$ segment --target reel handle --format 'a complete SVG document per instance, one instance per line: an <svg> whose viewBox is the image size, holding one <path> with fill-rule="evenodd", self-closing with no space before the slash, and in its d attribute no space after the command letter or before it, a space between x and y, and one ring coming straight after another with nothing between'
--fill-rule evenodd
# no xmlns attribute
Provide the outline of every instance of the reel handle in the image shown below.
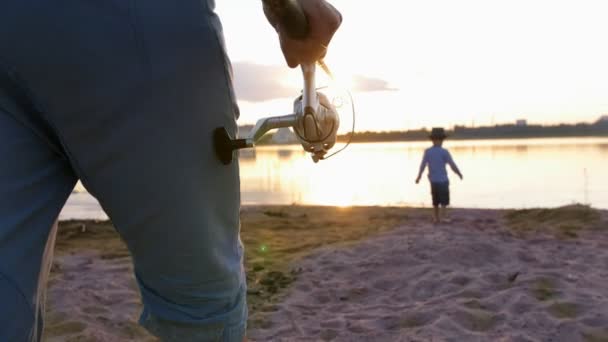
<svg viewBox="0 0 608 342"><path fill-rule="evenodd" d="M244 148L249 148L254 147L257 142L263 137L265 133L273 129L288 127L292 127L296 124L298 117L296 114L289 114L289 115L270 117L259 119L247 138L243 139L232 139L232 138L224 127L217 127L213 133L213 143L216 156L225 166L232 162L234 156L233 151Z"/></svg>
<svg viewBox="0 0 608 342"><path fill-rule="evenodd" d="M247 143L246 139L232 139L224 127L217 127L213 133L213 144L216 156L224 165L228 165L232 162L233 158L233 151L243 148L251 147Z"/></svg>

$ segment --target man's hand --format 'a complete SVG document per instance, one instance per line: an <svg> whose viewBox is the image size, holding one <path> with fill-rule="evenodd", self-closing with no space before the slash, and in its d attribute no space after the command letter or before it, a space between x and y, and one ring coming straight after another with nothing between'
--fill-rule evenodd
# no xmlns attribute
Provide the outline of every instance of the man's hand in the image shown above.
<svg viewBox="0 0 608 342"><path fill-rule="evenodd" d="M415 181L416 184L420 184L419 183L421 176L418 176Z"/></svg>
<svg viewBox="0 0 608 342"><path fill-rule="evenodd" d="M342 15L330 4L324 0L297 0L307 18L309 29L308 35L305 39L299 40L290 38L280 22L274 18L272 14L265 8L265 14L271 24L278 33L281 46L285 59L289 67L294 68L301 64L308 64L315 63L326 55L327 48L334 34L339 27L342 21Z"/></svg>
<svg viewBox="0 0 608 342"><path fill-rule="evenodd" d="M461 180L463 180L463 176L460 172L458 175Z"/></svg>

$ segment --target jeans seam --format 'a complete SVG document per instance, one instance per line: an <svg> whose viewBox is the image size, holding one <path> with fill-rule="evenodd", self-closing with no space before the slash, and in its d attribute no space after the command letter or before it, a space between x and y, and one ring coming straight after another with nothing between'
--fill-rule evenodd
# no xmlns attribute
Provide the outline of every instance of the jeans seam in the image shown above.
<svg viewBox="0 0 608 342"><path fill-rule="evenodd" d="M129 24L131 28L137 51L137 53L144 67L146 74L150 74L150 70L152 69L150 57L146 50L146 44L142 32L137 11L137 0L130 0L127 6L130 20L129 19Z"/></svg>
<svg viewBox="0 0 608 342"><path fill-rule="evenodd" d="M29 303L27 297L11 277L9 277L7 273L1 270L0 271L0 278L4 278L10 284L14 287L17 292L21 297L26 304L28 304L27 306L29 310L32 315L33 318L35 314L35 313L32 307Z"/></svg>
<svg viewBox="0 0 608 342"><path fill-rule="evenodd" d="M85 186L88 184L88 178L85 173L83 168L80 167L78 162L65 143L63 137L63 135L57 126L52 123L45 115L45 113L49 114L38 100L37 102L37 97L33 91L26 85L26 81L18 75L18 73L15 69L11 69L12 80L16 82L26 99L31 105L40 117L43 122L48 125L52 132L56 136L62 151L57 151L57 148L55 147L43 137L40 137L57 152L61 155L65 157L71 166L76 172L78 177ZM30 129L28 125L19 120L13 115L8 112L10 116ZM4 66L1 63L0 66ZM35 135L39 136L41 135L37 134Z"/></svg>
<svg viewBox="0 0 608 342"><path fill-rule="evenodd" d="M236 121L240 115L238 105L233 83L233 70L232 65L227 54L226 48L222 38L220 35L221 30L211 22L208 26L210 30L212 30L217 49L216 53L222 65L223 70L223 82L227 92L227 99ZM221 25L219 22L219 18L216 17L213 19L218 20L218 24ZM216 15L212 12L211 12L214 17Z"/></svg>
<svg viewBox="0 0 608 342"><path fill-rule="evenodd" d="M32 92L26 85L16 69L9 66L0 59L0 74L6 77L6 82L10 82L14 84L5 85L0 81L0 88L4 87L6 91L13 91L17 93L9 95L11 100L17 102L16 104L24 111L33 114L38 114L40 120L52 130L54 126L42 115L42 111L34 99ZM57 136L59 146L48 138L32 125L28 124L26 120L22 120L10 110L0 105L0 110L5 113L30 131L41 140L53 151L66 160L66 156L62 148L64 147L59 138Z"/></svg>

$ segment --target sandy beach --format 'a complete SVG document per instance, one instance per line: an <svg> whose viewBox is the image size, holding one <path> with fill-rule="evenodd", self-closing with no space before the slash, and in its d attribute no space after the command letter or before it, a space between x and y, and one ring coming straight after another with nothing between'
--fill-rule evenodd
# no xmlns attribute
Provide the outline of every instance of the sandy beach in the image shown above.
<svg viewBox="0 0 608 342"><path fill-rule="evenodd" d="M242 208L242 237L245 244L250 306L249 335L253 341L580 341L589 342L608 341L608 213L579 206L550 209L510 211L501 210L453 209L450 223L431 225L429 209L368 207L347 208L290 206L257 206ZM61 221L48 293L46 341L155 341L136 322L140 306L129 255L109 222L105 221Z"/></svg>

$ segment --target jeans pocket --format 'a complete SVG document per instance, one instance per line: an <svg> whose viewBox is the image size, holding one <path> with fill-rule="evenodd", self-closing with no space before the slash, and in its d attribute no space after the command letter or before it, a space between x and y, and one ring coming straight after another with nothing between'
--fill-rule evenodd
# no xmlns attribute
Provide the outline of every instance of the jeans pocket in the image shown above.
<svg viewBox="0 0 608 342"><path fill-rule="evenodd" d="M225 82L227 88L229 93L229 99L232 106L234 116L236 121L239 118L240 112L237 101L236 96L234 89L233 76L233 71L231 62L226 50L223 34L221 28L214 28L216 40L218 48L221 53L221 59L223 63Z"/></svg>

